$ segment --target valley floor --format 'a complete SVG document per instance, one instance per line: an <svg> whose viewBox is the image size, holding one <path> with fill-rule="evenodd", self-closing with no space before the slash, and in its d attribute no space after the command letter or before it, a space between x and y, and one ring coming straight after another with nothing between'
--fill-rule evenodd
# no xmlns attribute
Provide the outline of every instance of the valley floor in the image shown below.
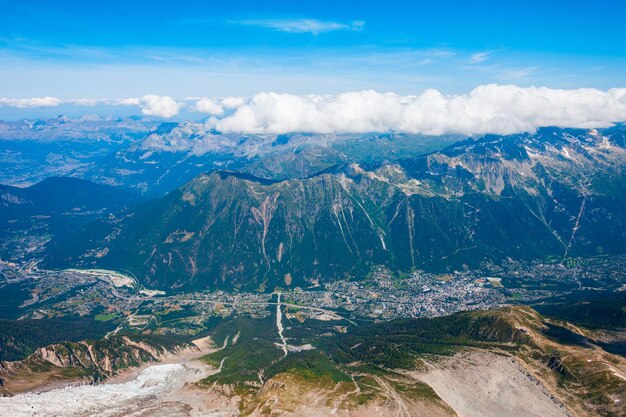
<svg viewBox="0 0 626 417"><path fill-rule="evenodd" d="M338 316L333 320L305 318L300 308L284 300L284 294L275 292L273 301L264 303L269 315L255 319L249 316L227 317L213 323L210 330L199 332L182 345L158 345L159 338L140 334L105 337L98 352L87 342L50 345L22 361L0 363L4 368L2 388L16 396L0 398L0 416L211 417L261 416L326 417L548 417L625 416L619 405L626 402L624 376L626 365L623 355L614 353L623 342L621 330L590 330L558 319L544 317L529 307L517 306L494 310L465 312L440 318L353 324ZM97 385L86 385L86 381L101 380L92 376L98 369L108 382ZM25 381L39 383L23 389ZM54 385L45 382L54 374Z"/></svg>

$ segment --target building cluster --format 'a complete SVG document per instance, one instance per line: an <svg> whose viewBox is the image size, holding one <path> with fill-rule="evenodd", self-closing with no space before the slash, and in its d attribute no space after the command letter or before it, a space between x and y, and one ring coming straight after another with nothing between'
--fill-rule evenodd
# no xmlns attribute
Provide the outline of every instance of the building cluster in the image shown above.
<svg viewBox="0 0 626 417"><path fill-rule="evenodd" d="M360 279L323 282L308 289L296 288L282 292L282 302L293 317L299 319L335 320L339 317L354 319L382 320L407 317L440 316L464 310L486 309L514 303L527 303L580 291L602 290L607 291L626 291L626 256L566 260L566 262L524 262L508 260L498 264L485 262L480 268L441 274L417 271L407 274L399 274L381 266L374 267L368 276ZM256 317L265 317L270 314L276 299L273 294L250 292L203 291L173 294L120 285L105 274L74 270L54 271L38 269L35 263L19 264L0 260L0 291L17 291L23 296L17 309L23 312L23 317L93 316L102 320L114 320L132 316L139 323L138 317L147 317L147 322L188 321L190 326L213 317L225 317L244 314Z"/></svg>

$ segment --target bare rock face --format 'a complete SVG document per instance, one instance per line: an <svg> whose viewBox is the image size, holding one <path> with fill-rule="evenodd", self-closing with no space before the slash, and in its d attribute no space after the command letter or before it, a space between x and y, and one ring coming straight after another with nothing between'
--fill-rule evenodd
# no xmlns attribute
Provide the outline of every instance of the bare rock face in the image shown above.
<svg viewBox="0 0 626 417"><path fill-rule="evenodd" d="M500 356L485 352L472 352L457 355L432 366L428 372L416 376L430 385L459 415L469 417L497 417L504 415L515 417L529 416L542 417L571 417L572 415L561 401L555 398L548 389L528 372L519 361L512 357Z"/></svg>

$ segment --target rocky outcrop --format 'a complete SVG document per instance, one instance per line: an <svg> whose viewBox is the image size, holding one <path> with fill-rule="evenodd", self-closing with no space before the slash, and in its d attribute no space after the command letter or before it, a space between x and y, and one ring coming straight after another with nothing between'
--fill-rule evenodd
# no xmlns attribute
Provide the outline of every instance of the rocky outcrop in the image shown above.
<svg viewBox="0 0 626 417"><path fill-rule="evenodd" d="M167 344L155 339L137 339L126 336L116 336L111 338L94 341L69 342L55 344L40 348L24 360L9 362L0 362L0 379L2 383L0 387L0 394L8 394L32 390L44 385L53 381L78 381L82 383L96 383L112 376L124 369L159 360L163 356L180 351L181 346Z"/></svg>

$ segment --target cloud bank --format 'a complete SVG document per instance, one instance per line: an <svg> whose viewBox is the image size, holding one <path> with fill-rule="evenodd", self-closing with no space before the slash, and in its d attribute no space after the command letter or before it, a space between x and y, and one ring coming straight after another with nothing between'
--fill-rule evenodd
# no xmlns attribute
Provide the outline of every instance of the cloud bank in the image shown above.
<svg viewBox="0 0 626 417"><path fill-rule="evenodd" d="M0 98L0 105L24 108L57 106L62 104L89 105L135 106L145 115L164 118L176 117L185 105L192 111L209 115L208 125L222 132L261 134L279 134L293 132L338 133L394 132L432 135L451 134L509 134L534 130L543 126L590 128L606 127L616 122L626 121L626 88L616 88L605 91L594 89L574 89L566 90L537 87L524 88L511 85L490 84L478 87L466 94L446 95L431 89L417 95L404 96L393 93L381 93L371 90L344 93L336 95L299 95L264 92L248 98L237 97L205 98L178 100L168 96L148 95L138 98L111 100L62 100L50 97L17 99Z"/></svg>
<svg viewBox="0 0 626 417"><path fill-rule="evenodd" d="M52 97L14 98L0 98L0 106L12 107L24 109L35 108L54 107L66 104L78 106L94 106L98 105L119 106L134 106L139 107L143 115L165 118L170 118L179 114L180 110L187 104L178 101L168 96L150 95L146 95L140 98L112 99L72 99L64 100ZM204 106L202 112L208 112L208 107Z"/></svg>
<svg viewBox="0 0 626 417"><path fill-rule="evenodd" d="M211 119L215 128L221 131L263 134L277 134L297 131L319 133L342 132L350 133L383 132L388 131L431 135L452 134L481 134L485 133L508 134L533 130L542 126L593 128L610 126L613 122L626 121L626 88L604 91L592 89L561 90L535 87L523 88L510 85L487 85L478 87L465 95L445 95L436 90L426 90L421 95L403 96L392 93L384 94L369 90L329 96L323 95L298 96L290 94L258 93L227 117Z"/></svg>
<svg viewBox="0 0 626 417"><path fill-rule="evenodd" d="M62 104L62 101L56 98L52 97L35 97L33 98L24 98L20 99L10 98L0 98L0 106L6 106L20 108L29 108L50 107L54 107Z"/></svg>

